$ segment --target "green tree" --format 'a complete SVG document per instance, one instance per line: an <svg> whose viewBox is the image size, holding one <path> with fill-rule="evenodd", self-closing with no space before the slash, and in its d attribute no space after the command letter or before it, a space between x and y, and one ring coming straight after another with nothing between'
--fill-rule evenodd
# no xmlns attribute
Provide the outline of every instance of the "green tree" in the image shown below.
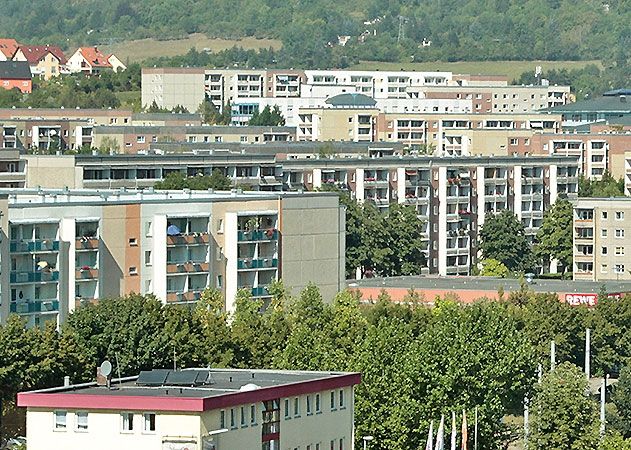
<svg viewBox="0 0 631 450"><path fill-rule="evenodd" d="M602 375L607 374L618 373L622 367L631 366L631 296L627 295L619 299L600 296L598 303L589 316L587 326L592 329L592 345L593 349L592 356L592 365L594 372Z"/></svg>
<svg viewBox="0 0 631 450"><path fill-rule="evenodd" d="M616 180L607 170L602 176L600 180L592 180L581 176L579 179L579 197L607 198L612 197L619 197L624 196L624 182L623 178Z"/></svg>
<svg viewBox="0 0 631 450"><path fill-rule="evenodd" d="M585 394L589 386L581 369L568 362L564 362L545 375L541 383L537 385L531 408L532 418L530 427L531 433L531 445L537 449L597 450L599 440L599 421L597 403Z"/></svg>
<svg viewBox="0 0 631 450"><path fill-rule="evenodd" d="M257 109L248 122L248 125L253 126L285 126L285 120L283 117L279 107L275 105L272 110L268 104L260 113Z"/></svg>
<svg viewBox="0 0 631 450"><path fill-rule="evenodd" d="M628 365L621 370L617 383L613 387L611 401L615 407L614 417L609 418L609 421L615 430L619 432L623 437L627 439L631 437L631 368Z"/></svg>
<svg viewBox="0 0 631 450"><path fill-rule="evenodd" d="M504 210L497 214L487 213L484 223L480 231L480 248L485 259L494 259L499 261L505 265L509 270L516 271L531 269L532 267L531 247L525 235L524 227L513 213L508 210Z"/></svg>
<svg viewBox="0 0 631 450"><path fill-rule="evenodd" d="M214 169L210 176L202 175L187 177L181 172L177 171L169 173L164 179L155 183L154 188L164 190L179 190L183 189L200 190L214 189L217 190L229 190L232 184L230 180L218 169Z"/></svg>
<svg viewBox="0 0 631 450"><path fill-rule="evenodd" d="M505 278L509 276L510 272L506 266L501 262L497 260L493 259L485 259L481 261L482 268L479 275L484 276Z"/></svg>
<svg viewBox="0 0 631 450"><path fill-rule="evenodd" d="M215 125L219 122L221 115L219 111L212 101L206 99L201 102L199 107L197 111L202 117L203 123L211 125Z"/></svg>
<svg viewBox="0 0 631 450"><path fill-rule="evenodd" d="M545 261L547 266L554 258L562 265L564 274L568 267L572 267L573 247L573 206L567 199L559 199L545 212L542 224L537 234L536 243L534 250L535 256Z"/></svg>

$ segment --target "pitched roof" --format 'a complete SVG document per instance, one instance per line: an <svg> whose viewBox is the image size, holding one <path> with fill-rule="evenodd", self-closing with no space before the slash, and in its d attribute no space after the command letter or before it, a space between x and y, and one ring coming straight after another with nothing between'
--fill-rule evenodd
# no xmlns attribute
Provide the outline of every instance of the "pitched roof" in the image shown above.
<svg viewBox="0 0 631 450"><path fill-rule="evenodd" d="M13 57L19 46L18 42L14 39L0 39L0 51L4 54L7 59L11 59Z"/></svg>
<svg viewBox="0 0 631 450"><path fill-rule="evenodd" d="M631 113L631 101L628 101L623 94L618 96L603 96L590 99L553 107L541 110L542 112L557 113L590 112L614 112Z"/></svg>
<svg viewBox="0 0 631 450"><path fill-rule="evenodd" d="M59 60L60 64L64 64L67 62L67 58L61 49L57 46L51 46L47 45L43 46L35 46L23 45L18 47L24 55L27 61L31 64L36 64L44 58L46 54L50 53L54 56Z"/></svg>
<svg viewBox="0 0 631 450"><path fill-rule="evenodd" d="M359 107L373 107L376 105L376 101L372 98L363 94L355 93L343 93L329 98L324 102L332 106Z"/></svg>
<svg viewBox="0 0 631 450"><path fill-rule="evenodd" d="M0 79L9 79L30 80L32 77L30 69L29 63L24 61L0 61Z"/></svg>
<svg viewBox="0 0 631 450"><path fill-rule="evenodd" d="M82 55L89 64L93 67L104 67L111 68L112 66L109 60L110 55L105 55L96 47L83 47L78 49Z"/></svg>
<svg viewBox="0 0 631 450"><path fill-rule="evenodd" d="M603 94L603 96L611 96L630 95L631 97L631 89L627 88L620 88L622 89L617 89L608 91Z"/></svg>

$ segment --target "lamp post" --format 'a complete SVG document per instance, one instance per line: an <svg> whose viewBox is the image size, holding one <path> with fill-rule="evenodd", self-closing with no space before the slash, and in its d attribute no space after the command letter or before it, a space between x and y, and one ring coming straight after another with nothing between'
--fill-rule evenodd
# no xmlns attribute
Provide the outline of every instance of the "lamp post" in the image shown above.
<svg viewBox="0 0 631 450"><path fill-rule="evenodd" d="M363 450L367 450L368 448L368 442L372 441L374 439L373 436L365 436L361 439L363 439Z"/></svg>

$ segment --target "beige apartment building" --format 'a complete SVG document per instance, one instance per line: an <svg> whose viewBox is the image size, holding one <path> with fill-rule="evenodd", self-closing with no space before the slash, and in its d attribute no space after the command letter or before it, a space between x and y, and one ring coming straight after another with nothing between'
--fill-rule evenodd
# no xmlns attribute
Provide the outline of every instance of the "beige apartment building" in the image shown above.
<svg viewBox="0 0 631 450"><path fill-rule="evenodd" d="M26 408L26 433L29 449L42 450L51 448L70 450L121 448L147 450L278 450L291 449L314 450L352 450L354 446L354 387L362 381L359 373L336 372L214 369L157 369L143 371L137 376L112 380L112 389L103 381L18 393L18 406Z"/></svg>
<svg viewBox="0 0 631 450"><path fill-rule="evenodd" d="M611 280L631 280L631 265L629 257L631 250L631 198L610 198L606 199L580 198L574 207L573 234L574 279L598 281Z"/></svg>
<svg viewBox="0 0 631 450"><path fill-rule="evenodd" d="M344 286L345 218L337 195L330 193L290 193L181 191L123 190L16 189L0 189L0 213L2 238L0 244L0 321L5 321L10 312L21 315L29 326L39 326L50 319L60 324L76 306L105 297L125 295L134 292L145 294L153 293L165 303L194 303L208 286L224 292L227 312L233 311L235 295L239 289L248 289L254 297L269 301L268 285L281 278L289 289L299 290L311 282L319 286L325 298L330 299Z"/></svg>

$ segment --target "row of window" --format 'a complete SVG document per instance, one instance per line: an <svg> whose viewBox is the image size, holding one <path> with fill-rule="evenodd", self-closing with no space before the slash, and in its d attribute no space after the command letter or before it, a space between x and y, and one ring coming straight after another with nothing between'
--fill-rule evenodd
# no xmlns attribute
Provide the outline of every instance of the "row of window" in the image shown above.
<svg viewBox="0 0 631 450"><path fill-rule="evenodd" d="M87 432L89 428L89 413L85 411L78 411L74 413L74 430L78 432ZM69 429L68 416L68 412L64 410L58 410L53 412L54 422L54 431L65 431ZM120 414L120 428L121 432L132 432L136 430L135 425L135 414L132 412L124 412ZM156 413L142 413L143 426L142 431L145 433L152 433L156 431Z"/></svg>

